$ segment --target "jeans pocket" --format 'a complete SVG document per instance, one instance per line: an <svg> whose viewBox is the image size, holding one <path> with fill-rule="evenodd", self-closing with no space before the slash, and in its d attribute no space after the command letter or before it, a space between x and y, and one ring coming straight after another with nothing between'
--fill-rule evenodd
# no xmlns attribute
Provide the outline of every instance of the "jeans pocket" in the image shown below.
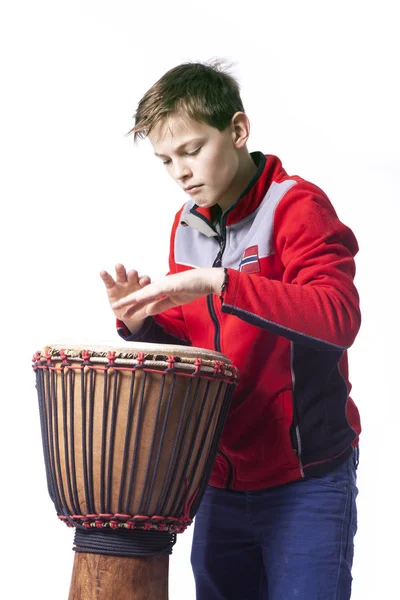
<svg viewBox="0 0 400 600"><path fill-rule="evenodd" d="M305 480L306 482L308 480L314 484L320 485L321 487L325 487L330 489L334 489L344 493L345 494L348 488L348 481L336 481L326 478L326 476L321 477L306 477Z"/></svg>
<svg viewBox="0 0 400 600"><path fill-rule="evenodd" d="M354 451L350 457L341 464L332 470L320 476L309 476L305 478L308 479L314 483L327 487L337 489L346 492L349 486L355 483L356 474L355 473L355 462Z"/></svg>

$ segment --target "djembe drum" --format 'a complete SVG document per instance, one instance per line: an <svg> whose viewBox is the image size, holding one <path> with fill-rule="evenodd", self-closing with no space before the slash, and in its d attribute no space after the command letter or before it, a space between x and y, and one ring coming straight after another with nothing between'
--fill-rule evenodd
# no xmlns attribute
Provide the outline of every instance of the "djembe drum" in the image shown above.
<svg viewBox="0 0 400 600"><path fill-rule="evenodd" d="M168 560L177 535L191 524L208 482L237 378L237 371L223 354L190 347L129 343L124 348L111 346L52 346L36 353L33 359L39 402L42 437L48 490L60 519L75 529L75 555L69 600L145 600L164 600L168 598Z"/></svg>

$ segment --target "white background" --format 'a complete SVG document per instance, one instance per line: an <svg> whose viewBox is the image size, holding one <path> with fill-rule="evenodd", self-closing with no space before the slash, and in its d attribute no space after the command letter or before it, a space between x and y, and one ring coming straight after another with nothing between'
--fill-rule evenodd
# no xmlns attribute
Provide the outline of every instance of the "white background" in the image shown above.
<svg viewBox="0 0 400 600"><path fill-rule="evenodd" d="M356 282L362 298L363 327L349 355L354 398L361 412L363 428L359 474L359 531L356 538L353 600L398 599L398 443L399 396L398 383L398 244L399 216L397 180L400 172L399 139L399 36L394 1L275 1L151 2L88 0L16 0L3 3L0 16L1 86L0 130L1 134L1 300L2 370L1 481L2 549L8 559L3 578L11 584L5 598L67 599L73 557L71 531L58 521L46 489L36 396L30 362L33 351L56 339L118 339L98 272L120 261L156 278L166 272L170 223L185 198L154 157L147 141L134 148L132 138L124 138L141 95L167 70L185 61L222 57L234 62L233 74L240 79L244 104L252 125L249 149L279 155L287 172L308 178L327 191L341 219L354 230L360 245ZM194 599L194 588L189 559L192 530L180 536L170 562L170 598Z"/></svg>

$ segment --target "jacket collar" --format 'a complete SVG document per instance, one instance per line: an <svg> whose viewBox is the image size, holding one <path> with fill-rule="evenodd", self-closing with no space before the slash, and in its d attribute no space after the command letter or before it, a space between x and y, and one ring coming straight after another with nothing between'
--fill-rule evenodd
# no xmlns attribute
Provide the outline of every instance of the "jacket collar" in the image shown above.
<svg viewBox="0 0 400 600"><path fill-rule="evenodd" d="M229 209L223 213L226 225L228 226L238 222L253 212L258 208L266 194L272 182L276 180L280 175L285 177L286 173L283 169L281 162L277 157L270 155L266 156L260 152L254 152L250 154L257 167L257 170L239 197ZM208 208L202 208L194 203L189 203L188 207L181 218L181 225L185 226L189 226L199 231L209 237L215 237L219 235L213 227L213 220L212 209Z"/></svg>

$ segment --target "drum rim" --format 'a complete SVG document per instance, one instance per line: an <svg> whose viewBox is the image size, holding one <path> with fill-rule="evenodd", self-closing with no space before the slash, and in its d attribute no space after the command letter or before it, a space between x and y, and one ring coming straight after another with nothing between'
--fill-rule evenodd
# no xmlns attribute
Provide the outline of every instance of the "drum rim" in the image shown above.
<svg viewBox="0 0 400 600"><path fill-rule="evenodd" d="M88 351L91 357L106 357L110 351L115 353L116 358L127 359L137 359L138 353L142 353L146 356L168 357L173 356L182 360L194 360L197 358L212 362L216 360L221 361L227 366L232 364L230 359L222 353L209 349L199 347L167 344L159 344L140 342L128 342L123 346L112 342L98 343L95 344L91 343L73 344L63 342L59 343L45 345L41 351L39 351L41 356L45 356L49 351L52 356L60 356L60 350L70 357L81 357L83 351Z"/></svg>
<svg viewBox="0 0 400 600"><path fill-rule="evenodd" d="M61 368L78 363L80 369L87 365L93 365L93 368L108 368L112 366L119 368L135 369L139 367L147 370L170 371L185 373L189 375L198 374L221 377L228 381L234 382L238 380L238 371L232 364L229 358L222 354L195 347L191 347L142 343L129 343L129 351L121 346L84 344L78 346L55 344L45 347L33 355L34 368L44 368L45 364L54 363L61 363Z"/></svg>

